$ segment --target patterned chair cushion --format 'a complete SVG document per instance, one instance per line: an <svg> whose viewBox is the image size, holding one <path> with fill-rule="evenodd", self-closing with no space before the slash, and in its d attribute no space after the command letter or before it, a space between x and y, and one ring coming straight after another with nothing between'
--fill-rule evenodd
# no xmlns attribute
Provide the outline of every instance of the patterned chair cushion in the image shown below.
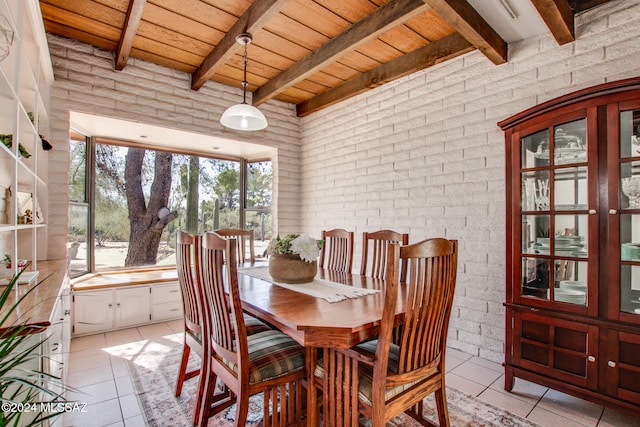
<svg viewBox="0 0 640 427"><path fill-rule="evenodd" d="M267 324L252 316L246 313L243 313L244 320L247 332L247 335L252 335L257 333L272 330Z"/></svg>
<svg viewBox="0 0 640 427"><path fill-rule="evenodd" d="M279 331L273 330L268 330L248 336L248 343L250 366L250 377L249 382L253 384L282 376L305 368L305 352L303 347L299 345L291 338ZM237 366L235 362L222 359L223 361L233 372L237 373Z"/></svg>
<svg viewBox="0 0 640 427"><path fill-rule="evenodd" d="M372 405L372 392L373 372L372 367L368 365L360 364L359 369L359 377L358 394L359 400L369 405ZM390 346L390 351L388 365L388 372L396 374L398 367L399 347L392 343ZM408 389L419 381L414 382L385 389L385 399L386 401ZM378 340L371 340L357 346L360 349L373 354L376 349ZM323 360L319 359L314 374L316 377L323 378L324 376Z"/></svg>

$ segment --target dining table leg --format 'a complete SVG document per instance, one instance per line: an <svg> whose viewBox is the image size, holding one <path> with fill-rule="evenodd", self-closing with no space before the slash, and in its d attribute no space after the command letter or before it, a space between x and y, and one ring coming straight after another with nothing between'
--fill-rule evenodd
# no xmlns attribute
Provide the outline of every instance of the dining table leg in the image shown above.
<svg viewBox="0 0 640 427"><path fill-rule="evenodd" d="M314 427L318 426L318 406L317 391L315 387L314 377L314 373L317 361L317 347L306 347L306 358L307 380L307 427Z"/></svg>

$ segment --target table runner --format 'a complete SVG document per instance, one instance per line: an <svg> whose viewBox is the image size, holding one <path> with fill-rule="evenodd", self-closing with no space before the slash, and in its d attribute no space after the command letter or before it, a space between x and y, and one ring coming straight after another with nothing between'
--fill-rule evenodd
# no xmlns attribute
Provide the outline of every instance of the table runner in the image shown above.
<svg viewBox="0 0 640 427"><path fill-rule="evenodd" d="M351 298L356 298L381 292L378 290L358 288L333 282L328 280L316 278L312 282L301 284L290 284L275 282L270 275L267 267L248 267L246 268L238 268L238 272L253 277L273 283L277 285L293 291L306 294L317 298L321 298L331 303L339 302Z"/></svg>

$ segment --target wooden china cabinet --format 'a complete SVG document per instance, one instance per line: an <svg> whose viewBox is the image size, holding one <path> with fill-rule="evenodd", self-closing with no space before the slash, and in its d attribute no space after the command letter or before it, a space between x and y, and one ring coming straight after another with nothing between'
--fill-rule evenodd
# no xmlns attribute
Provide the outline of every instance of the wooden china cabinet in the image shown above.
<svg viewBox="0 0 640 427"><path fill-rule="evenodd" d="M506 194L507 256L505 389L511 390L515 377L523 378L567 393L640 416L640 77L600 85L554 99L520 113L499 123L506 135Z"/></svg>

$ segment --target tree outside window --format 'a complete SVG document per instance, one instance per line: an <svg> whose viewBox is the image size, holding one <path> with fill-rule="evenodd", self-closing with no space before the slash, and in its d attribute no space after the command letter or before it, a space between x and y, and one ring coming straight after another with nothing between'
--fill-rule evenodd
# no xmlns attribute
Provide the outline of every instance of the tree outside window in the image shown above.
<svg viewBox="0 0 640 427"><path fill-rule="evenodd" d="M97 143L95 147L95 177L92 181L95 197L93 203L93 245L86 245L89 233L73 229L74 219L70 233L70 243L77 241L82 249L94 256L95 264L94 271L99 271L146 266L175 265L175 232L180 228L196 234L221 228L240 228L241 218L246 217L246 227L256 231L258 255L262 254L261 247L266 245L271 235L271 164L269 160L251 163L137 148L125 146ZM70 186L71 197L80 192L87 175L81 172L82 149L72 147ZM79 257L71 260L72 270L89 271L86 260ZM248 165L246 191L241 191L241 167L244 163ZM82 213L74 213L76 207L72 201L69 212L74 216L86 218ZM247 200L241 200L241 194L247 194ZM87 148L85 143L85 162ZM86 223L84 229L90 228Z"/></svg>

